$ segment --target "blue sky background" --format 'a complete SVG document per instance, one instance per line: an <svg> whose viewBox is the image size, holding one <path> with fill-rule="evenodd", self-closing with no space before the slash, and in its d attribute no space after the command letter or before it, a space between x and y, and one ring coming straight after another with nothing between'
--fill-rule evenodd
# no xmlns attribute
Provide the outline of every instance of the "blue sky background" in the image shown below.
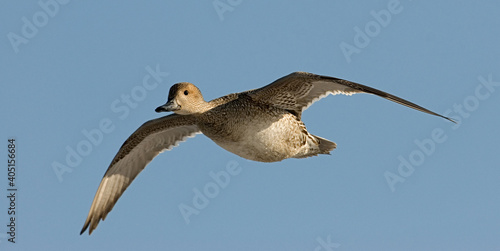
<svg viewBox="0 0 500 251"><path fill-rule="evenodd" d="M0 65L1 99L0 150L3 154L0 175L0 250L118 250L500 250L500 119L498 110L500 106L500 21L498 1L337 1L220 1L228 10L219 15L212 1L82 2L61 2L48 6L48 12L36 1L3 1L0 11ZM339 146L331 155L269 164L247 161L220 148L202 134L160 155L140 174L92 236L79 234L102 176L124 140L144 122L166 114L155 114L154 109L165 102L171 84L183 81L195 83L208 100L230 93L260 87L294 71L305 71L347 79L389 92L440 113L447 112L461 122L456 125L371 95L331 96L316 103L305 112L303 118L310 133L335 141ZM194 189L202 190L214 182L209 172L222 172L229 164L242 168L197 215L190 215L188 225L179 210L181 203L193 207ZM7 241L7 141L11 136L17 140L16 244ZM96 131L102 120L110 121L112 129L88 149L89 142L82 131ZM71 167L66 160L68 150L79 147L87 155ZM150 91L142 86L149 67L169 75L150 79ZM356 47L357 52L347 56L341 51L341 44ZM372 13L391 13L391 19L379 22ZM56 162L68 167L58 178L53 168ZM399 177L391 188L386 179L387 175ZM37 28L37 32L27 29L23 16ZM356 32L358 28L364 32L370 41L363 41ZM122 100L123 95L131 96L129 104ZM403 158L412 168L402 168ZM416 141L428 148L422 151Z"/></svg>

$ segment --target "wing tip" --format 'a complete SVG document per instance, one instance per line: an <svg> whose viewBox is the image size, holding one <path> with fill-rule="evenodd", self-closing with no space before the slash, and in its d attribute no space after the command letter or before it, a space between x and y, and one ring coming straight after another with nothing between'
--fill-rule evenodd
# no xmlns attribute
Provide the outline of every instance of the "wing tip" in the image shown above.
<svg viewBox="0 0 500 251"><path fill-rule="evenodd" d="M454 123L454 124L458 124L458 122L448 117L441 115L437 115L445 119Z"/></svg>
<svg viewBox="0 0 500 251"><path fill-rule="evenodd" d="M96 223L91 221L91 217L89 217L84 224L84 225L80 233L81 236L88 228L89 232L89 237L92 233L96 228L99 222Z"/></svg>
<svg viewBox="0 0 500 251"><path fill-rule="evenodd" d="M84 225L80 233L81 236L87 229L90 223L88 220L87 220ZM89 235L91 234L92 230L89 230Z"/></svg>

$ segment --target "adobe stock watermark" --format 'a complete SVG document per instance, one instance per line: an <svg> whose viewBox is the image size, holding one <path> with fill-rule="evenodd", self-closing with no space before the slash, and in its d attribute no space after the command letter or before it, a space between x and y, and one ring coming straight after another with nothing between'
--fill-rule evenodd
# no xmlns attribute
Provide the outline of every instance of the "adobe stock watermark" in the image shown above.
<svg viewBox="0 0 500 251"><path fill-rule="evenodd" d="M357 26L354 27L355 34L353 40L353 45L343 41L339 45L340 49L349 64L352 60L352 55L361 53L361 50L369 45L372 39L376 37L380 34L381 30L389 25L392 20L392 17L402 12L403 8L399 0L390 0L387 4L387 8L379 11L371 10L370 14L373 18L373 20L369 21L364 25L363 29Z"/></svg>
<svg viewBox="0 0 500 251"><path fill-rule="evenodd" d="M7 33L7 37L15 53L19 53L19 48L21 44L26 44L33 38L38 34L39 30L44 27L48 24L50 19L55 17L59 13L60 7L69 3L69 0L41 0L37 2L41 9L41 10L34 13L30 19L24 16L21 19L22 23L21 29L19 34L12 32Z"/></svg>
<svg viewBox="0 0 500 251"><path fill-rule="evenodd" d="M191 222L190 217L194 215L199 215L199 213L209 205L211 200L212 200L218 196L221 190L224 190L230 183L232 178L238 175L242 172L242 168L237 161L229 161L226 165L225 169L217 172L211 171L208 173L212 180L205 184L201 190L196 187L192 188L194 195L191 201L191 205L187 205L184 203L180 203L178 206L180 212L187 225Z"/></svg>
<svg viewBox="0 0 500 251"><path fill-rule="evenodd" d="M431 130L429 137L422 139L415 139L414 142L416 149L412 151L405 158L402 154L397 157L399 164L396 171L385 171L384 177L390 190L395 193L397 183L404 183L415 171L415 167L419 167L425 162L426 158L434 154L438 146L446 141L449 138L444 129L438 127ZM492 74L489 74L487 78L482 76L478 76L479 84L477 84L474 90L474 93L465 97L462 102L453 104L453 107L448 109L444 112L444 116L449 117L457 121L457 124L453 124L451 128L455 130L459 128L464 120L470 118L472 112L476 111L479 107L481 102L489 99L498 87L500 87L500 82L493 81Z"/></svg>
<svg viewBox="0 0 500 251"><path fill-rule="evenodd" d="M89 130L85 128L81 130L82 138L79 142L72 146L68 145L65 147L66 155L64 161L54 161L51 165L55 175L60 183L63 181L63 175L70 173L84 161L84 158L90 155L94 149L100 145L106 135L112 133L116 127L112 118L108 117L100 119L96 127ZM159 84L163 82L163 78L167 77L169 73L161 71L158 64L157 64L155 68L148 66L145 67L146 73L142 79L142 83L135 86L131 89L129 93L121 94L119 100L118 98L111 102L110 109L116 116L119 120L124 120L129 116L131 109L137 108L140 102L142 102L147 97L148 93L157 88Z"/></svg>
<svg viewBox="0 0 500 251"><path fill-rule="evenodd" d="M326 240L321 237L317 237L316 240L318 244L315 248L314 251L322 251L320 250L332 251L335 249L339 248L341 245L338 243L332 242L331 237L329 234L326 238Z"/></svg>
<svg viewBox="0 0 500 251"><path fill-rule="evenodd" d="M219 17L220 21L224 21L224 13L228 12L232 12L234 11L236 6L240 5L243 1L244 0L214 0L212 3L213 6L216 12Z"/></svg>

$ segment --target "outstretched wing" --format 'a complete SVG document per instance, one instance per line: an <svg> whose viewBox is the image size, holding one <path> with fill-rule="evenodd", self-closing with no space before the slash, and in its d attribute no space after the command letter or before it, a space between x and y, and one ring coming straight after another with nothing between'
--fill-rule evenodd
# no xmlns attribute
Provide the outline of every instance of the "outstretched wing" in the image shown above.
<svg viewBox="0 0 500 251"><path fill-rule="evenodd" d="M188 138L200 132L194 121L193 117L173 114L167 116L152 120L145 123L134 132L124 143L112 161L101 182L95 196L87 218L80 234L82 234L90 225L89 236L97 226L100 220L104 220L122 194L135 178L155 156L164 151L169 150Z"/></svg>
<svg viewBox="0 0 500 251"><path fill-rule="evenodd" d="M295 72L277 80L270 84L261 88L249 91L248 94L256 101L272 105L284 109L293 111L299 115L306 109L315 102L331 94L335 95L339 94L350 95L358 93L367 93L376 95L392 101L423 112L444 118L455 123L457 123L449 118L436 113L411 102L385 92L360 84L337 78L319 75L303 72Z"/></svg>

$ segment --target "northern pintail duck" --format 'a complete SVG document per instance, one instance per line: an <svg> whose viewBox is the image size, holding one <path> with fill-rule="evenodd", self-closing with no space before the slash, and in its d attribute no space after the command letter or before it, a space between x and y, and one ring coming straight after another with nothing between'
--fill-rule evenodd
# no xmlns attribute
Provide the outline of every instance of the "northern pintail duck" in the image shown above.
<svg viewBox="0 0 500 251"><path fill-rule="evenodd" d="M336 148L336 143L309 133L301 119L301 113L316 101L329 95L365 93L373 94L420 111L454 121L406 100L382 91L363 85L337 78L302 72L295 72L279 79L268 85L258 89L228 95L206 102L198 88L190 83L179 83L172 86L169 91L167 103L157 108L155 112L175 112L170 115L148 121L140 127L125 141L112 161L99 186L82 230L81 235L90 225L89 234L96 228L100 220L104 220L126 188L154 157L163 151L171 149L195 134L202 133L226 150L246 159L264 162L274 162L289 158L302 158L326 154Z"/></svg>

